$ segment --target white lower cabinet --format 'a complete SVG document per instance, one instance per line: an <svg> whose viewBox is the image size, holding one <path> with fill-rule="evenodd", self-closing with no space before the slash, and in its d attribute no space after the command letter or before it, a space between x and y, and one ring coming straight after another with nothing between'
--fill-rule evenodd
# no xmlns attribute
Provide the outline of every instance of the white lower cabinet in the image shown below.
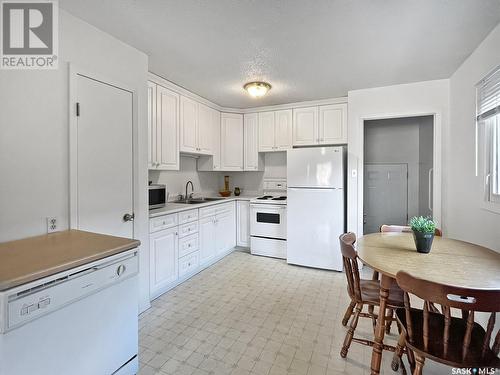
<svg viewBox="0 0 500 375"><path fill-rule="evenodd" d="M157 296L166 287L177 280L178 276L178 236L177 227L174 227L151 234L150 239L150 294L153 296Z"/></svg>
<svg viewBox="0 0 500 375"><path fill-rule="evenodd" d="M236 203L232 201L212 205L205 207L157 217L150 219L150 295L152 300L211 264L221 258L236 246Z"/></svg>
<svg viewBox="0 0 500 375"><path fill-rule="evenodd" d="M200 247L200 263L204 264L210 261L215 258L216 252L216 242L215 244L216 234L215 215L213 216L209 216L201 219L199 225Z"/></svg>
<svg viewBox="0 0 500 375"><path fill-rule="evenodd" d="M223 253L236 246L235 218L234 205L233 209L216 215L216 253L219 254Z"/></svg>
<svg viewBox="0 0 500 375"><path fill-rule="evenodd" d="M249 201L237 201L236 214L236 218L237 240L236 242L237 246L246 247L250 247L250 216Z"/></svg>

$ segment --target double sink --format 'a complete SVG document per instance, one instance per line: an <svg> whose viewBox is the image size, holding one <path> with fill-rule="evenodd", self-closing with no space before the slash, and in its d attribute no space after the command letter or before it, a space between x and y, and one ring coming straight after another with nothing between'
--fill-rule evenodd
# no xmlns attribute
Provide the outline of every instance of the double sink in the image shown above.
<svg viewBox="0 0 500 375"><path fill-rule="evenodd" d="M172 203L187 204L200 204L215 201L223 200L226 198L219 197L215 197L213 198L193 198L182 200L173 201Z"/></svg>

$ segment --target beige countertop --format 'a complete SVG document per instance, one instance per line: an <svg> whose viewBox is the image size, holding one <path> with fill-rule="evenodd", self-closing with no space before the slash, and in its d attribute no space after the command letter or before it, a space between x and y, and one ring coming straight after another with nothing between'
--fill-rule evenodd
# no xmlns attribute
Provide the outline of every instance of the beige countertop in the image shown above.
<svg viewBox="0 0 500 375"><path fill-rule="evenodd" d="M140 246L140 241L136 240L76 230L69 230L8 242L0 243L0 292L8 289L45 277L101 259Z"/></svg>
<svg viewBox="0 0 500 375"><path fill-rule="evenodd" d="M154 209L149 211L149 217L151 218L183 211L205 207L209 206L228 202L233 201L243 200L248 201L257 197L257 195L248 196L243 195L239 196L233 196L214 201L210 201L205 203L192 204L174 203L170 202L166 203L165 207Z"/></svg>

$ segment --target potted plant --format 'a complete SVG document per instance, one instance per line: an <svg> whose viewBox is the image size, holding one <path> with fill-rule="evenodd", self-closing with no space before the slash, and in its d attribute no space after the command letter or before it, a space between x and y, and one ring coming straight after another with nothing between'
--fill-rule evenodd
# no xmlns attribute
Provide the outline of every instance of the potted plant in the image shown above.
<svg viewBox="0 0 500 375"><path fill-rule="evenodd" d="M436 226L432 218L428 217L418 216L411 219L409 224L413 232L413 235L417 251L420 253L428 253L430 252L434 236Z"/></svg>

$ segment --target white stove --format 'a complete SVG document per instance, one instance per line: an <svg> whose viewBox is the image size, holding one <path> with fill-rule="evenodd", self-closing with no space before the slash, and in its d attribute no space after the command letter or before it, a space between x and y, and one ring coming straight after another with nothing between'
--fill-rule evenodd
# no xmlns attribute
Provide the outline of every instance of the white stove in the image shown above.
<svg viewBox="0 0 500 375"><path fill-rule="evenodd" d="M286 238L287 228L286 224L287 220L286 207L287 202L286 191L286 180L282 179L269 179L264 181L265 190L264 195L250 201L250 246L251 254L286 259Z"/></svg>
<svg viewBox="0 0 500 375"><path fill-rule="evenodd" d="M262 196L254 199L249 202L252 204L263 204L282 205L286 205L287 201L286 202L287 196L285 195L264 195Z"/></svg>

